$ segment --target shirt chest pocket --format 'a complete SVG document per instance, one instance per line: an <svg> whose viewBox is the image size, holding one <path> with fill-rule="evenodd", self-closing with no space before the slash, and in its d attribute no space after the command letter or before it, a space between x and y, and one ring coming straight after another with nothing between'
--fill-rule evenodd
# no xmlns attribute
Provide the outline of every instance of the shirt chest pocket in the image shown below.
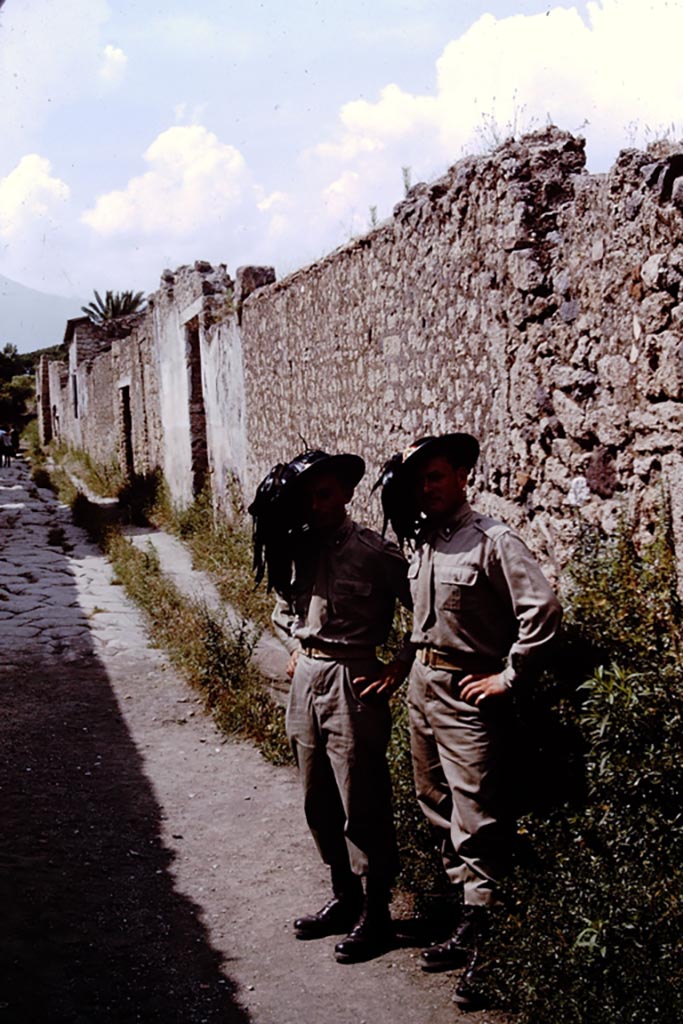
<svg viewBox="0 0 683 1024"><path fill-rule="evenodd" d="M474 599L475 587L478 575L478 568L474 566L437 566L434 573L436 605L446 611L458 611L471 605Z"/></svg>
<svg viewBox="0 0 683 1024"><path fill-rule="evenodd" d="M372 592L372 585L369 581L337 579L334 584L334 595L336 599L348 600L364 598L368 598Z"/></svg>

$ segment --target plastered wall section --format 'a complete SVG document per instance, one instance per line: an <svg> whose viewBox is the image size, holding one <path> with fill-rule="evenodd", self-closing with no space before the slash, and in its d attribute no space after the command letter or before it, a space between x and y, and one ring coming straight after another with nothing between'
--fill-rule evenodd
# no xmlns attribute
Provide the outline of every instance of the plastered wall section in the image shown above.
<svg viewBox="0 0 683 1024"><path fill-rule="evenodd" d="M683 468L681 461L683 378L683 258L680 190L663 188L665 176L676 170L676 156L626 152L606 177L586 174L582 141L553 129L507 144L492 155L462 160L440 181L415 187L386 225L283 281L260 290L245 301L242 318L249 459L245 483L250 493L272 463L289 457L305 445L363 453L369 465L369 479L360 486L357 503L362 513L378 522L379 502L369 500L369 486L385 458L421 434L466 429L482 439L482 457L472 485L477 506L516 525L548 565L559 568L569 556L582 520L612 528L624 509L636 513L644 532L651 530L663 489L672 497L678 551L683 553Z"/></svg>
<svg viewBox="0 0 683 1024"><path fill-rule="evenodd" d="M241 345L236 319L226 302L231 293L232 283L223 266L216 268L199 260L193 267L183 267L173 273L166 271L162 278L162 285L153 300L153 317L159 387L158 392L159 423L162 440L160 462L173 500L180 506L187 506L193 499L197 481L193 474L193 437L196 446L198 432L203 432L206 441L208 480L217 506L228 510L233 479L245 474L246 442L244 431L244 393ZM192 360L198 361L197 379L201 380L201 416L197 409L197 396L191 394ZM195 336L194 349L190 337Z"/></svg>
<svg viewBox="0 0 683 1024"><path fill-rule="evenodd" d="M248 462L245 413L244 365L240 332L234 315L201 332L201 353L211 485L217 509L228 516L232 514L234 501L243 496L243 483L246 479Z"/></svg>

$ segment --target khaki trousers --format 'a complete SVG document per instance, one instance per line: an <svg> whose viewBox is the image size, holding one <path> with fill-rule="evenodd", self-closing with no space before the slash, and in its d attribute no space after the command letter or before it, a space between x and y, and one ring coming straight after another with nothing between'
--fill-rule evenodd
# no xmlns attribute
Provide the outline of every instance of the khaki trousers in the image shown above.
<svg viewBox="0 0 683 1024"><path fill-rule="evenodd" d="M376 678L380 666L376 660L325 661L311 658L302 653L299 657L290 692L286 718L286 727L303 785L305 816L322 858L334 870L351 870L358 875L370 875L391 884L397 872L398 860L391 800L391 786L386 756L391 726L390 710L385 700L359 701L351 682L356 677Z"/></svg>
<svg viewBox="0 0 683 1024"><path fill-rule="evenodd" d="M463 886L465 904L487 906L496 902L496 884L509 870L514 838L514 826L505 787L505 764L510 725L504 706L499 704L495 717L459 699L457 683L463 674L434 669L415 661L409 680L408 698L413 764L417 798L424 813L440 838L443 864L451 883Z"/></svg>

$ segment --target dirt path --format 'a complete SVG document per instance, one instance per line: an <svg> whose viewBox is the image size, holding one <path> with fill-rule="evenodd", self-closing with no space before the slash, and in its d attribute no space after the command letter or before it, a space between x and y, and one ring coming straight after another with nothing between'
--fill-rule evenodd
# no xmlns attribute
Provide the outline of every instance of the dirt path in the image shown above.
<svg viewBox="0 0 683 1024"><path fill-rule="evenodd" d="M304 827L298 783L293 771L270 767L251 746L223 739L162 653L148 646L141 617L112 579L112 569L50 494L31 485L23 462L0 471L0 781L1 791L0 896L4 917L1 941L0 1024L124 1024L128 1022L278 1024L378 1024L500 1020L493 1014L458 1015L450 1000L453 977L423 975L416 964L417 948L409 942L367 965L339 966L332 956L333 940L305 943L294 940L290 921L326 899L326 876Z"/></svg>

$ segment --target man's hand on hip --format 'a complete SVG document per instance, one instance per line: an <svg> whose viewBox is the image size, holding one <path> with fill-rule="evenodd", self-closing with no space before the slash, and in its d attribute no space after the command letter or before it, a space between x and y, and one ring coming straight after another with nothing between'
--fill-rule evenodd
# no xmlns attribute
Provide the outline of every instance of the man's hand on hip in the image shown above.
<svg viewBox="0 0 683 1024"><path fill-rule="evenodd" d="M502 696L509 693L509 687L505 684L502 672L493 675L473 674L466 675L460 682L460 699L478 707L486 698Z"/></svg>
<svg viewBox="0 0 683 1024"><path fill-rule="evenodd" d="M384 667L377 679L371 681L366 677L358 677L353 680L354 687L364 687L358 695L360 699L366 699L373 696L382 696L388 699L398 689L410 670L410 665L402 661L394 661Z"/></svg>

